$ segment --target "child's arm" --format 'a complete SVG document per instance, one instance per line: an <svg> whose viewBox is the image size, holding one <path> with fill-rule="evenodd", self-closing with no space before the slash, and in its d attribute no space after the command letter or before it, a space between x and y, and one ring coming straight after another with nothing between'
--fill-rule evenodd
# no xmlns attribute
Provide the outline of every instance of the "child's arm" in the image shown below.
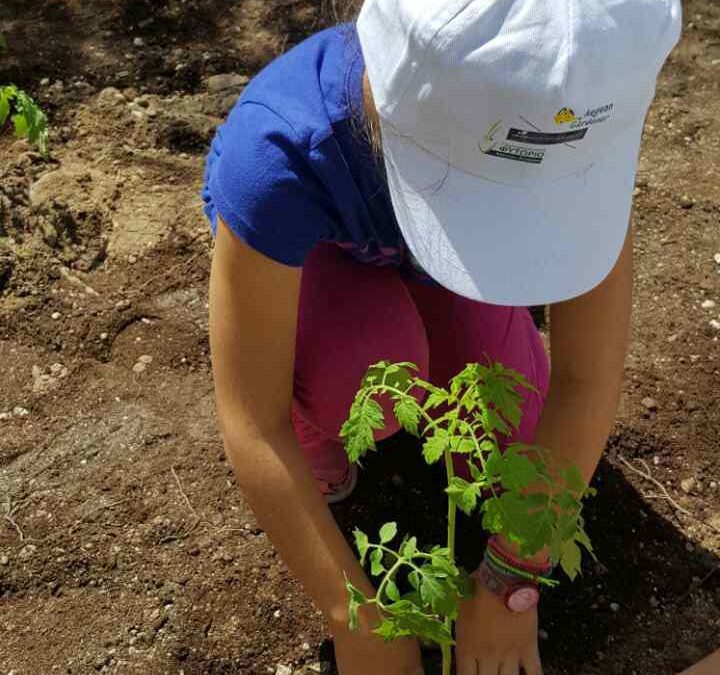
<svg viewBox="0 0 720 675"><path fill-rule="evenodd" d="M718 675L720 672L720 649L719 649L703 660L690 668L682 672L680 675Z"/></svg>
<svg viewBox="0 0 720 675"><path fill-rule="evenodd" d="M364 592L374 594L374 590L322 497L293 432L290 415L293 390L294 352L301 271L270 260L246 245L219 219L210 282L210 338L218 414L227 456L234 469L238 483L260 524L284 560L334 628L346 624L347 595L343 572Z"/></svg>

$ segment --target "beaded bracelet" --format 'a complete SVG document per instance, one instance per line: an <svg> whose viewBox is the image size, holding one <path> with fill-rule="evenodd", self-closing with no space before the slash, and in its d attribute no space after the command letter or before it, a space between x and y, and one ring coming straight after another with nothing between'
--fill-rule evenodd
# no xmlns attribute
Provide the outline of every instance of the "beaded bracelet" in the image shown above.
<svg viewBox="0 0 720 675"><path fill-rule="evenodd" d="M507 578L522 579L534 583L551 587L557 586L559 582L548 577L552 570L552 566L544 568L541 573L524 570L509 563L497 556L489 546L485 552L484 562L486 566L496 574Z"/></svg>

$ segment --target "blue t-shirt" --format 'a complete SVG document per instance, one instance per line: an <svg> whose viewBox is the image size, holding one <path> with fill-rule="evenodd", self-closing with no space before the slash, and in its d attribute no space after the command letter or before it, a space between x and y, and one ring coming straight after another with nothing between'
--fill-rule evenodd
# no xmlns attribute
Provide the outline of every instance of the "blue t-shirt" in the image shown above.
<svg viewBox="0 0 720 675"><path fill-rule="evenodd" d="M333 242L364 263L397 267L412 276L423 278L406 246L395 217L380 159L375 158L364 133L362 82L364 63L354 24L343 24L316 34L272 62L250 82L223 124L217 128L206 163L204 184L201 195L215 236L218 212L233 231L251 247L278 262L300 267L318 242Z"/></svg>

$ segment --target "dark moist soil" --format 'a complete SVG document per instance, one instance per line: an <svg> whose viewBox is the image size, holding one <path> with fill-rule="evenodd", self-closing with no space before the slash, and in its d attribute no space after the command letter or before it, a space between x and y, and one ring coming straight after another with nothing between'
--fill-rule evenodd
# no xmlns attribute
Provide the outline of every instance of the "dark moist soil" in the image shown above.
<svg viewBox="0 0 720 675"><path fill-rule="evenodd" d="M0 60L0 82L14 81L33 94L50 115L52 158L46 164L26 143L3 134L0 146L0 673L18 675L110 673L114 675L221 674L265 675L283 664L302 674L334 669L327 627L258 526L233 480L217 431L207 341L207 289L211 242L198 195L208 143L249 77L264 63L331 20L328 11L304 0L37 1L6 0L0 7L0 26L11 48ZM709 322L720 317L720 196L720 8L712 1L685 2L686 35L664 70L646 133L636 198L636 289L633 336L618 419L594 482L600 494L587 508L588 527L599 556L578 581L546 594L541 608L542 650L548 674L671 675L720 645L720 507L718 331ZM443 541L442 476L423 464L415 441L399 435L366 462L356 494L333 509L347 536L355 525L371 531L390 518L428 544ZM460 517L459 556L469 569L478 563L483 542L478 522ZM437 673L437 656L429 652L427 673ZM235 73L221 83L207 77Z"/></svg>

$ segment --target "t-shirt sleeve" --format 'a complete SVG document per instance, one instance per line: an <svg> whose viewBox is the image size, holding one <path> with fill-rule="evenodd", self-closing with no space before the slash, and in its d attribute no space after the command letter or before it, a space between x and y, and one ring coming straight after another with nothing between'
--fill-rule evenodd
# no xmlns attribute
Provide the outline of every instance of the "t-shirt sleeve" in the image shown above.
<svg viewBox="0 0 720 675"><path fill-rule="evenodd" d="M322 240L332 239L336 216L326 188L319 182L291 126L269 108L257 103L242 103L232 110L226 122L218 127L207 158L202 196L213 235L217 233L217 214L221 216L230 229L251 247L276 261L293 266L301 266L309 252Z"/></svg>

